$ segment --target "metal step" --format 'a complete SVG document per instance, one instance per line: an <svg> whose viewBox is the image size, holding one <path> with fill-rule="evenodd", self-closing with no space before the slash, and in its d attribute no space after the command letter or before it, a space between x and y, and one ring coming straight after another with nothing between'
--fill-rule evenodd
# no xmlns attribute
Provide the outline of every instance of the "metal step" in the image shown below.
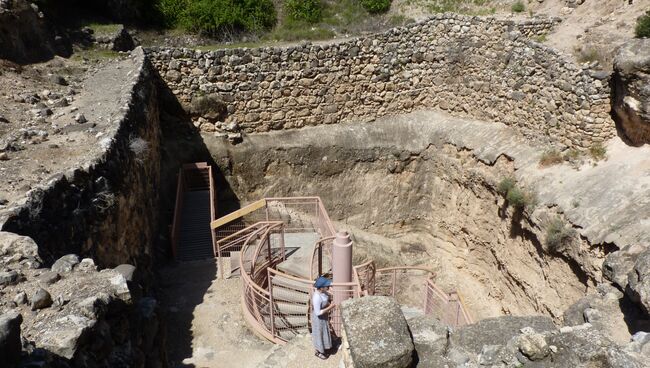
<svg viewBox="0 0 650 368"><path fill-rule="evenodd" d="M292 289L288 289L280 287L274 285L273 289L273 297L275 301L291 302L298 303L303 303L305 304L309 302L309 294L301 291L297 291Z"/></svg>
<svg viewBox="0 0 650 368"><path fill-rule="evenodd" d="M191 191L183 193L183 206L181 210L181 216L179 234L179 240L177 250L177 259L181 261L187 261L204 259L213 257L212 236L210 228L211 215L210 208L210 194L209 190L203 190L199 191Z"/></svg>

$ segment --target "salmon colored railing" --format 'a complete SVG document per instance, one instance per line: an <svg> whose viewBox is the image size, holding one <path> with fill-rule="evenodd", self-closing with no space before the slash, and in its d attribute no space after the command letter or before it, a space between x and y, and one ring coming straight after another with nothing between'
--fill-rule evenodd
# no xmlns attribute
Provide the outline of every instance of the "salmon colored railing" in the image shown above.
<svg viewBox="0 0 650 368"><path fill-rule="evenodd" d="M171 236L172 254L176 259L178 248L179 234L181 223L181 216L183 204L183 193L187 191L198 190L209 190L210 210L210 221L214 221L216 217L216 199L213 175L211 166L204 162L183 164L179 171L177 181L177 186L175 208L172 225ZM216 240L213 232L212 237L212 241L214 245Z"/></svg>

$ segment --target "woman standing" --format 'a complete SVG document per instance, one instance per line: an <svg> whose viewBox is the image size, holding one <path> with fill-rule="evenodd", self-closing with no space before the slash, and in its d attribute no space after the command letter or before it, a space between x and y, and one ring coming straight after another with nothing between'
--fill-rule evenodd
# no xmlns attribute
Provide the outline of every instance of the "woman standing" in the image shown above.
<svg viewBox="0 0 650 368"><path fill-rule="evenodd" d="M331 297L328 291L332 281L322 276L315 280L314 286L315 290L312 297L312 340L316 351L315 355L319 358L324 360L328 358L326 351L332 347L331 337L328 323L329 311L335 307L335 304L330 302Z"/></svg>

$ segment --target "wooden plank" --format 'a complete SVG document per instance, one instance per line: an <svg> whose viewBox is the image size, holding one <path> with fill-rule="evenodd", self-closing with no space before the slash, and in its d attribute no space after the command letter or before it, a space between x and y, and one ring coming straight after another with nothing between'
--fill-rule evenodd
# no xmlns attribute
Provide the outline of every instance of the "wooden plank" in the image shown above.
<svg viewBox="0 0 650 368"><path fill-rule="evenodd" d="M227 215L215 220L211 222L211 228L215 229L225 224L235 220L257 210L261 208L266 206L266 199L261 199L246 206Z"/></svg>

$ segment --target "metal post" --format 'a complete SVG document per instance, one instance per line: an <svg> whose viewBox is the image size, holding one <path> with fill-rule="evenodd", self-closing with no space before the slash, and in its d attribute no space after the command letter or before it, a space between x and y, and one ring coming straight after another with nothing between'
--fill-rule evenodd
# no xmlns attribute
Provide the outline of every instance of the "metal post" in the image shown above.
<svg viewBox="0 0 650 368"><path fill-rule="evenodd" d="M394 268L392 276L392 281L391 296L394 297L395 297L396 279L396 272L397 272Z"/></svg>
<svg viewBox="0 0 650 368"><path fill-rule="evenodd" d="M222 281L224 279L223 270L223 261L221 255L221 248L218 244L217 246L218 258L217 266L219 270L219 277Z"/></svg>
<svg viewBox="0 0 650 368"><path fill-rule="evenodd" d="M318 244L318 275L316 276L320 276L323 274L322 267L322 251L323 243L321 242L316 243Z"/></svg>
<svg viewBox="0 0 650 368"><path fill-rule="evenodd" d="M275 319L274 312L275 314L274 302L273 293L273 289L272 284L273 284L271 275L270 268L267 268L267 280L269 280L269 286L268 284L269 294L269 299L270 307L269 309L271 333L274 338L275 338L275 322L274 324Z"/></svg>
<svg viewBox="0 0 650 368"><path fill-rule="evenodd" d="M345 231L342 231L337 233L332 245L332 261L333 283L348 283L352 282L352 241L349 233ZM348 288L344 287L339 290L334 289L334 303L339 304L350 297L349 293L346 292Z"/></svg>
<svg viewBox="0 0 650 368"><path fill-rule="evenodd" d="M271 233L270 231L266 233L266 237L265 239L267 243L268 258L269 266L270 267L272 266L272 262L271 243Z"/></svg>

